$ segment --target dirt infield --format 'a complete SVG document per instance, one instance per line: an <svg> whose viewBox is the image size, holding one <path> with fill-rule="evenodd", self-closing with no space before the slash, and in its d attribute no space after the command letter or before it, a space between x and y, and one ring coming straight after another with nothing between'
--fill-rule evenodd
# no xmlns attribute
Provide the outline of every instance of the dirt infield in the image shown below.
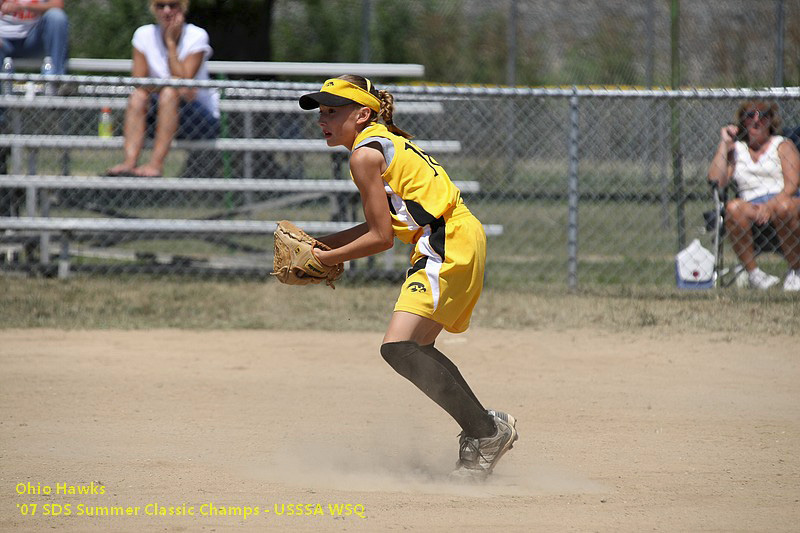
<svg viewBox="0 0 800 533"><path fill-rule="evenodd" d="M295 531L480 530L503 531L796 531L800 516L800 355L795 336L743 340L727 334L611 333L587 330L553 332L474 329L462 336L444 336L437 345L454 359L487 406L508 410L519 419L520 440L486 485L453 485L446 476L456 457L458 426L408 383L396 376L377 354L381 333L125 331L0 330L0 442L2 446L0 529L34 531L210 531L284 529Z"/></svg>

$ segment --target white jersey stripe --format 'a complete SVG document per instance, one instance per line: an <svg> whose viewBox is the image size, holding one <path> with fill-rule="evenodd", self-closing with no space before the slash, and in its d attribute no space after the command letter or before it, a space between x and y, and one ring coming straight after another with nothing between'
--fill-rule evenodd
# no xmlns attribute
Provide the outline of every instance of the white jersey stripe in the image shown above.
<svg viewBox="0 0 800 533"><path fill-rule="evenodd" d="M405 203L401 197L392 190L388 183L384 182L384 188L390 200L396 214L397 219L408 227L412 231L416 231L419 227L410 214Z"/></svg>
<svg viewBox="0 0 800 533"><path fill-rule="evenodd" d="M440 272L442 267L443 259L439 254L435 252L430 243L431 228L426 225L423 235L419 240L417 244L419 251L427 257L425 270L430 286L433 303L433 310L437 310L440 297Z"/></svg>

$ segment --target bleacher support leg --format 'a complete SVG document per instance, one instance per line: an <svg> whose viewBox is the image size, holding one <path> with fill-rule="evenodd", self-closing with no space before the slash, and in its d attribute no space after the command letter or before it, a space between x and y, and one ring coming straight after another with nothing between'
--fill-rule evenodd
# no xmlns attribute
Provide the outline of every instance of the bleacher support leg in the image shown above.
<svg viewBox="0 0 800 533"><path fill-rule="evenodd" d="M69 236L67 232L60 232L60 252L58 262L58 279L67 279L70 275L69 252Z"/></svg>

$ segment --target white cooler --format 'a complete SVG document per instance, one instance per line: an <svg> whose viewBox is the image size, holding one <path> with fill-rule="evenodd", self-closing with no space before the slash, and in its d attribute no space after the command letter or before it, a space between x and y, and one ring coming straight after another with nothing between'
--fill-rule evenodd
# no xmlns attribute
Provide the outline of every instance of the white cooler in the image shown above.
<svg viewBox="0 0 800 533"><path fill-rule="evenodd" d="M676 259L676 279L678 288L685 289L705 289L712 288L714 284L714 265L715 261L713 253L702 246L697 238L691 244L677 254Z"/></svg>

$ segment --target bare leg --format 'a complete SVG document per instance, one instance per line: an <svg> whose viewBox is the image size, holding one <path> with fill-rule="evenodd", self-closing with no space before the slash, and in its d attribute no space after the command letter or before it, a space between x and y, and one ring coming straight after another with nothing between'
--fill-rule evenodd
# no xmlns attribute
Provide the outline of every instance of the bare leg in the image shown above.
<svg viewBox="0 0 800 533"><path fill-rule="evenodd" d="M177 131L179 123L179 113L180 97L177 89L170 87L165 87L159 92L158 110L156 124L156 128L153 151L149 162L134 169L135 173L140 176L160 176L163 172L163 166L173 140Z"/></svg>
<svg viewBox="0 0 800 533"><path fill-rule="evenodd" d="M438 335L443 329L442 325L430 319L406 312L399 311L393 313L383 341L384 343L410 340L415 342L420 345L426 345L434 343Z"/></svg>
<svg viewBox="0 0 800 533"><path fill-rule="evenodd" d="M757 266L755 258L752 230L752 226L755 219L755 210L751 203L739 199L734 199L727 203L725 221L726 227L731 239L733 248L739 259L748 272L754 270Z"/></svg>
<svg viewBox="0 0 800 533"><path fill-rule="evenodd" d="M124 162L108 169L108 173L132 173L137 164L144 142L146 126L146 117L148 109L150 94L146 89L136 87L129 97L125 115L124 130Z"/></svg>
<svg viewBox="0 0 800 533"><path fill-rule="evenodd" d="M771 221L774 226L779 237L781 248L788 263L791 269L796 269L800 268L800 212L798 212L798 205L800 205L800 200L793 198L780 198L774 207Z"/></svg>

